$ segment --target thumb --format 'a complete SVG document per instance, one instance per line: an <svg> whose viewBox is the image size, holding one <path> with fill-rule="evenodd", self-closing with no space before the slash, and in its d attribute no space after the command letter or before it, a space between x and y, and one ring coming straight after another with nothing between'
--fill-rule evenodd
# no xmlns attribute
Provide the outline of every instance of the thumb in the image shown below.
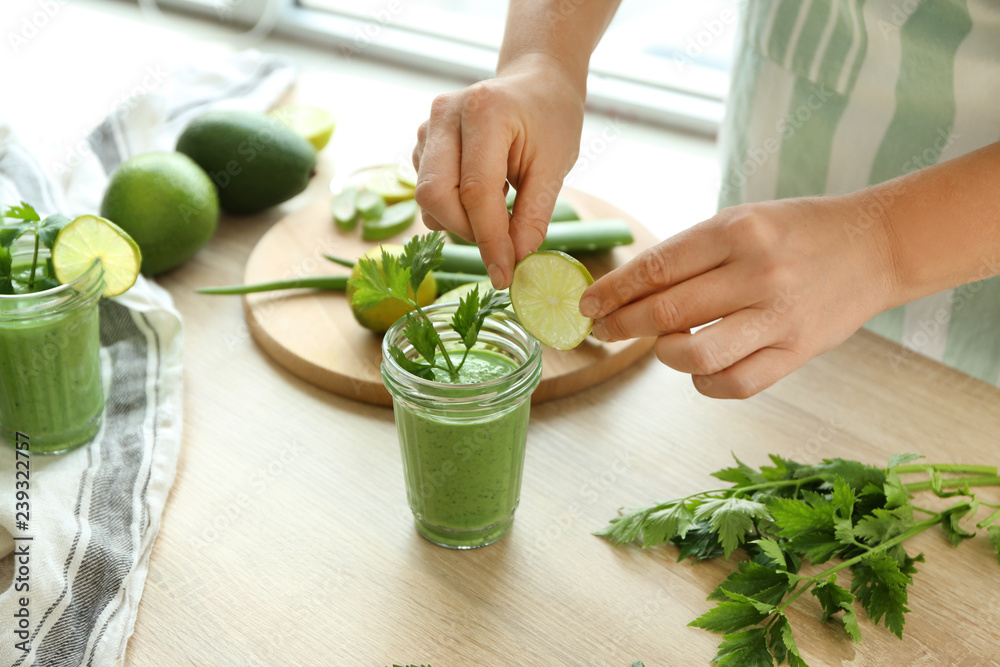
<svg viewBox="0 0 1000 667"><path fill-rule="evenodd" d="M510 224L510 234L515 252L515 260L519 261L525 256L537 250L545 237L557 196L561 188L563 177L554 172L533 174L519 181Z"/></svg>

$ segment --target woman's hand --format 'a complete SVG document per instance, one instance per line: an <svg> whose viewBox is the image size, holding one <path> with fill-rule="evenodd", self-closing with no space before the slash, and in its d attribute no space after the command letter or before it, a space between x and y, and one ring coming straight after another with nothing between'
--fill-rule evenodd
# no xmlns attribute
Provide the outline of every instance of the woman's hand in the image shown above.
<svg viewBox="0 0 1000 667"><path fill-rule="evenodd" d="M431 229L446 229L478 244L493 285L498 289L509 286L515 262L537 249L545 235L558 192L578 153L584 109L585 83L570 75L557 60L540 54L529 54L505 66L499 76L460 91L439 96L434 100L429 119L420 126L412 163L419 170L415 196L422 209L424 224ZM513 215L508 214L505 198L509 183L518 193Z"/></svg>
<svg viewBox="0 0 1000 667"><path fill-rule="evenodd" d="M893 238L888 225L871 223L872 204L861 194L844 197L790 199L734 207L665 241L598 280L585 292L580 307L582 314L595 318L594 333L601 340L612 341L645 336L659 336L654 351L663 364L692 375L698 392L716 398L745 398L760 392L816 356L839 344L874 315L901 302L894 269ZM712 322L692 335L688 330Z"/></svg>

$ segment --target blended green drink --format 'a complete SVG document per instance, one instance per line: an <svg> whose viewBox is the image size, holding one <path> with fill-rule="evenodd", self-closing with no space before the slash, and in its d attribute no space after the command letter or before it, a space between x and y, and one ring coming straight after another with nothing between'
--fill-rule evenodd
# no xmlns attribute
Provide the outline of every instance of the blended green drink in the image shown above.
<svg viewBox="0 0 1000 667"><path fill-rule="evenodd" d="M35 292L0 294L0 432L9 444L28 439L32 453L57 453L67 451L90 441L100 429L104 405L101 371L98 303L103 287L101 263L96 262L84 275L70 283ZM14 275L18 274L19 266L30 266L31 253L14 256Z"/></svg>
<svg viewBox="0 0 1000 667"><path fill-rule="evenodd" d="M510 528L519 499L531 396L541 377L540 348L513 317L502 315L488 317L477 342L454 380L445 372L436 371L433 382L405 372L386 351L386 345L396 345L408 351L400 322L387 332L383 348L383 379L392 396L408 496L419 533L438 545L454 548L471 548L487 545L501 538ZM455 308L439 307L425 309L432 322L446 322ZM453 351L450 356L455 363L461 359L464 351ZM440 332L445 344L449 346L449 332L442 328Z"/></svg>

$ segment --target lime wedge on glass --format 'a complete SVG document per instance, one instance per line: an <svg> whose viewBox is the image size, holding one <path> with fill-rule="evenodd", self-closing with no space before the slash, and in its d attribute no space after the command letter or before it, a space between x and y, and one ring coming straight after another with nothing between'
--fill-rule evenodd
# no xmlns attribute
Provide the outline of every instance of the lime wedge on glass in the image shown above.
<svg viewBox="0 0 1000 667"><path fill-rule="evenodd" d="M591 331L593 320L580 314L579 303L584 290L595 281L583 264L571 256L560 251L547 250L533 253L523 258L516 266L509 292L514 310L523 326L542 343L555 349L566 350L574 348L582 342Z"/></svg>
<svg viewBox="0 0 1000 667"><path fill-rule="evenodd" d="M109 220L91 215L84 215L75 219L64 227L58 234L52 248L51 258L56 277L63 284L69 283L83 275L92 266L94 259L100 259L103 269L105 287L102 296L109 297L120 295L126 291L135 283L141 267L141 255L139 247L127 233Z"/></svg>
<svg viewBox="0 0 1000 667"><path fill-rule="evenodd" d="M291 105L272 111L270 115L289 127L310 142L317 151L325 147L328 143L335 129L335 120L332 114L327 110L319 107L306 105Z"/></svg>

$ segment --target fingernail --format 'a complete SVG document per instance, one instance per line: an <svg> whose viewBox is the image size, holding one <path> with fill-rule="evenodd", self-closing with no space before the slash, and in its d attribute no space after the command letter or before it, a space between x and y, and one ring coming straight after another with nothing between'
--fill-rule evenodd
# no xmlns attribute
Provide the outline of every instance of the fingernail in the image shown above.
<svg viewBox="0 0 1000 667"><path fill-rule="evenodd" d="M602 320L596 320L593 325L592 330L593 335L600 340L610 342L608 335L607 329Z"/></svg>
<svg viewBox="0 0 1000 667"><path fill-rule="evenodd" d="M498 289L502 289L506 283L504 283L505 277L503 271L495 262L488 265L487 270L494 288Z"/></svg>
<svg viewBox="0 0 1000 667"><path fill-rule="evenodd" d="M600 304L598 298L592 295L586 295L581 300L579 306L579 310L582 315L586 317L595 317L598 315L600 308Z"/></svg>

